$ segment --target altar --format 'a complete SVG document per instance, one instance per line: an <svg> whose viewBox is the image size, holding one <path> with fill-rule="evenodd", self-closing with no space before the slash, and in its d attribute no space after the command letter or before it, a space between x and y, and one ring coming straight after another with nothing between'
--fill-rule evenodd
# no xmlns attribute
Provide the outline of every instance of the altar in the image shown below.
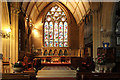
<svg viewBox="0 0 120 80"><path fill-rule="evenodd" d="M39 56L34 59L39 60L41 61L41 65L70 65L71 63L71 57L67 56Z"/></svg>
<svg viewBox="0 0 120 80"><path fill-rule="evenodd" d="M66 48L43 48L39 50L38 51L35 55L34 59L36 60L40 60L42 66L43 65L70 65L71 63L71 57L70 53L71 53L68 47L64 47Z"/></svg>

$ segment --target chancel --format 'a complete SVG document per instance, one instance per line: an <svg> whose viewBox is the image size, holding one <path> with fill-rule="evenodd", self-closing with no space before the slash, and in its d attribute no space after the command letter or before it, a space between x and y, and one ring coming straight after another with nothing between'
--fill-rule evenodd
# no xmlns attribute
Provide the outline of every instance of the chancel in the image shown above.
<svg viewBox="0 0 120 80"><path fill-rule="evenodd" d="M54 80L111 80L120 80L120 23L120 2L116 2L113 0L109 0L105 2L105 0L101 1L89 0L35 0L16 0L18 1L10 0L0 0L0 62L1 60L0 70L2 74L1 79L4 80L49 80L47 79Z"/></svg>

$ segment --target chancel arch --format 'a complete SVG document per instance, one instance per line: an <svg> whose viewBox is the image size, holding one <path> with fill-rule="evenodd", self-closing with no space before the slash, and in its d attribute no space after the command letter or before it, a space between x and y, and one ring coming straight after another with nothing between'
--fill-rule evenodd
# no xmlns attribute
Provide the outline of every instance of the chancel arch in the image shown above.
<svg viewBox="0 0 120 80"><path fill-rule="evenodd" d="M32 43L37 47L35 48L42 48L46 49L44 48L49 49L47 48L51 49L50 48L54 49L52 48L56 49L60 49L60 47L63 48L62 50L66 48L66 49L70 48L69 49L71 48L73 51L76 46L77 49L79 45L78 43L79 39L78 37L80 36L76 36L74 35L78 35L78 28L80 27L78 27L73 15L72 14L67 7L63 4L59 2L53 2L55 3L50 3L40 12L38 17L34 27L36 27L32 29L38 29L40 34L39 33L40 37L38 38L37 38L33 36L32 35L33 42L34 40L36 41ZM52 7L56 7L55 6L59 7L62 11L63 12L64 12L66 20L64 21L61 20L63 26L65 27L67 24L67 31L66 36L67 34L67 41L66 39L67 43L68 41L67 46L59 46L59 44L56 48L56 45L53 44L51 47L50 44L48 48L48 45L46 48L44 43L45 39L44 41L45 36L44 31L45 31L44 27L45 29L45 24L49 26L49 24L52 24L52 27L54 28L54 26L55 21L59 22L58 23L58 27L60 26L59 23L60 25L60 20L51 21L48 22L46 16L48 13L50 9L51 11ZM55 29L53 29L53 34L54 32L54 30ZM64 39L63 42L65 42ZM47 21L46 23L44 22ZM59 31L58 34L59 36ZM61 17L60 19L62 19ZM54 39L54 36L53 37ZM54 40L53 41L54 43ZM38 42L40 43L37 43ZM72 42L74 43L71 43Z"/></svg>

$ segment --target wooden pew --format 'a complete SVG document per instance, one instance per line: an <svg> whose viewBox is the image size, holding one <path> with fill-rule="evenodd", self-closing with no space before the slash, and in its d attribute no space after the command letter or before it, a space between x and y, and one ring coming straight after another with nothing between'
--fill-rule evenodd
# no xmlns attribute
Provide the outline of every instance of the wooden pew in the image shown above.
<svg viewBox="0 0 120 80"><path fill-rule="evenodd" d="M24 73L3 73L2 76L2 80L36 80L36 77L35 73L26 72Z"/></svg>
<svg viewBox="0 0 120 80"><path fill-rule="evenodd" d="M71 57L71 66L73 66L76 70L79 66L79 70L82 72L89 72L93 71L95 67L94 62L93 62L91 57L86 58L76 57Z"/></svg>
<svg viewBox="0 0 120 80"><path fill-rule="evenodd" d="M82 73L84 72L78 72L77 75L77 80L120 80L120 73L92 73L88 72Z"/></svg>

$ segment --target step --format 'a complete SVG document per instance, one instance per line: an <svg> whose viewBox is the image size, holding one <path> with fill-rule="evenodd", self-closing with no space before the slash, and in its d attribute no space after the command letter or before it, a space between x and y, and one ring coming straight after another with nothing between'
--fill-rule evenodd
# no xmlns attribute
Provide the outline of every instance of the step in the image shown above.
<svg viewBox="0 0 120 80"><path fill-rule="evenodd" d="M38 78L41 77L76 77L76 70L39 70L36 77Z"/></svg>
<svg viewBox="0 0 120 80"><path fill-rule="evenodd" d="M57 75L61 75L62 74L62 75L71 74L75 74L76 76L76 73L55 73L57 72L53 73L37 73L37 75L46 74L47 75L48 74L52 74L53 76L53 74Z"/></svg>
<svg viewBox="0 0 120 80"><path fill-rule="evenodd" d="M76 73L78 71L74 70L39 70L38 73L56 73L54 72L59 73Z"/></svg>
<svg viewBox="0 0 120 80"><path fill-rule="evenodd" d="M37 78L42 77L76 77L76 74L40 74L36 76Z"/></svg>

